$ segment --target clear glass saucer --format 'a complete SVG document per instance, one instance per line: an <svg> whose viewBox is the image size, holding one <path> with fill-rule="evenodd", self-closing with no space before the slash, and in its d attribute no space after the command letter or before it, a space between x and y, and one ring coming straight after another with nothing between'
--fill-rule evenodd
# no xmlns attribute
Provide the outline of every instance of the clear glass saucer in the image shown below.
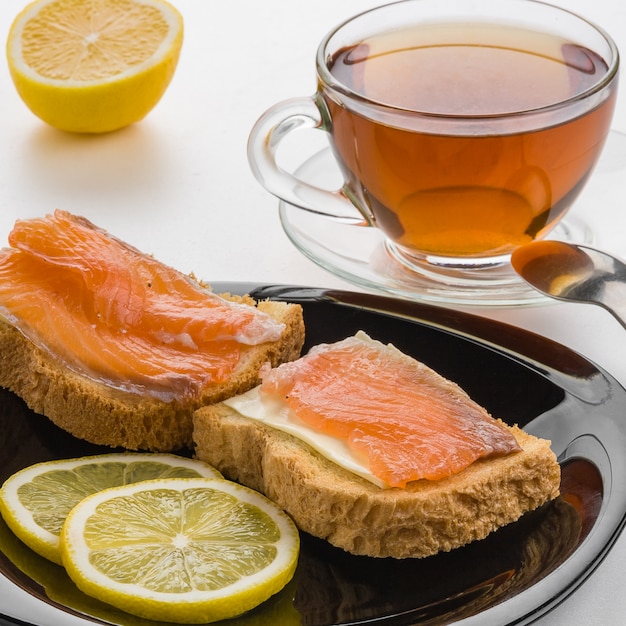
<svg viewBox="0 0 626 626"><path fill-rule="evenodd" d="M467 278L453 270L448 278L444 272L430 273L416 271L401 262L389 248L381 232L374 228L339 222L320 214L306 211L281 201L279 207L281 223L289 239L307 257L326 270L356 285L373 291L408 299L438 303L474 306L505 306L539 304L547 302L547 298L529 287L517 275L508 263L473 271ZM626 134L611 132L602 156L590 181L574 206L563 221L550 233L549 238L597 246L597 231L613 227L606 224L606 216L618 218L620 211L618 205L624 195L616 192L617 188L626 178ZM299 177L317 185L332 189L341 187L340 174L328 146L307 159L296 171Z"/></svg>

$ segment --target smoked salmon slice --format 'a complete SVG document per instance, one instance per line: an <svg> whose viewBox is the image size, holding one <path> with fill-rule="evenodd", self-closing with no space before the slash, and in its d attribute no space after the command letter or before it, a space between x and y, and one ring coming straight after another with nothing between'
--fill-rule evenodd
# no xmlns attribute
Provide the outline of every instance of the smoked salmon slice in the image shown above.
<svg viewBox="0 0 626 626"><path fill-rule="evenodd" d="M235 369L247 347L278 340L285 327L254 307L223 299L189 277L114 237L84 218L57 210L54 214L41 218L17 221L9 237L9 247L0 250L0 314L39 347L50 353L78 373L122 389L150 394L166 400L198 395L207 384L225 382Z"/></svg>
<svg viewBox="0 0 626 626"><path fill-rule="evenodd" d="M298 360L262 372L261 395L270 398L279 398L287 404L298 419L320 431L345 440L356 455L367 460L372 473L392 487L405 487L408 482L423 479L438 480L458 473L480 458L505 455L520 450L518 443L509 431L469 397L460 387L393 347L371 339L364 333L360 333L334 344L320 344Z"/></svg>

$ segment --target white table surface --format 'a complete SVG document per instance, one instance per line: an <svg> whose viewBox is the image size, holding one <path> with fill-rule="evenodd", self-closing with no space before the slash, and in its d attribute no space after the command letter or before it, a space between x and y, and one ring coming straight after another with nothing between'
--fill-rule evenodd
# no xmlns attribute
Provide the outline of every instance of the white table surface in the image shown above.
<svg viewBox="0 0 626 626"><path fill-rule="evenodd" d="M315 88L314 55L320 38L341 19L381 3L374 0L315 0L314 4L284 0L229 0L223 3L206 0L172 0L184 16L186 32L177 73L161 102L144 121L114 134L92 137L66 135L43 125L22 103L13 87L5 61L0 62L0 246L17 218L40 216L58 207L85 216L130 243L185 272L190 271L209 281L251 281L358 289L311 263L290 244L279 223L276 200L262 189L250 172L245 154L248 132L259 115L269 106L288 97L312 94ZM529 329L574 348L613 374L626 386L626 332L605 311L593 306L555 304L546 306L509 308L463 307L468 311ZM610 626L626 624L626 538L624 534L596 572L572 597L539 621L544 626L582 624ZM580 201L596 231L598 244L626 257L626 177L612 187L597 183ZM626 4L621 0L554 0L606 27L622 50L626 50ZM1 0L0 5L0 40L4 43L10 24L26 0ZM619 96L613 128L626 134L626 87ZM624 171L626 152L618 150L618 166Z"/></svg>

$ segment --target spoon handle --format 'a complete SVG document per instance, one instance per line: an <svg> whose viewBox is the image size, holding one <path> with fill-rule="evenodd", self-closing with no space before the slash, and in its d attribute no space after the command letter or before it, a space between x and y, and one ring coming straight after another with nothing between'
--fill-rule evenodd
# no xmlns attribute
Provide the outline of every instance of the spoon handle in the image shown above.
<svg viewBox="0 0 626 626"><path fill-rule="evenodd" d="M626 328L626 282L619 280L610 281L605 284L603 296L597 303L611 313L624 328Z"/></svg>

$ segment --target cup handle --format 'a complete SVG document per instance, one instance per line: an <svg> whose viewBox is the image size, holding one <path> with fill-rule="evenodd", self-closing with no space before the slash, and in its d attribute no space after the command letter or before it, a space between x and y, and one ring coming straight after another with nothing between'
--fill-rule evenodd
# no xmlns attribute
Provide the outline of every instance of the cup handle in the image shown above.
<svg viewBox="0 0 626 626"><path fill-rule="evenodd" d="M345 182L340 189L332 191L318 187L281 168L277 161L277 153L280 143L292 132L303 129L317 129L327 132L327 121L329 117L324 103L317 98L311 97L292 98L278 103L266 111L253 126L248 141L248 158L251 169L256 178L266 190L286 202L302 209L347 223L362 225L371 225L371 220L365 211L360 208L352 192Z"/></svg>

